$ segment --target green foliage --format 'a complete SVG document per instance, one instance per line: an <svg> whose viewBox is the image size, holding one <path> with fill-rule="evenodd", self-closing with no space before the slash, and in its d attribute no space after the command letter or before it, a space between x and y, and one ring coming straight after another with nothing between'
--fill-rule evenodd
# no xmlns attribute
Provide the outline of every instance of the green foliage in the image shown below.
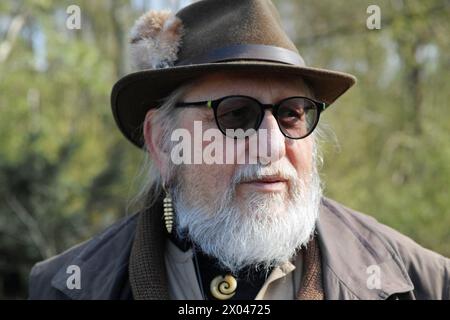
<svg viewBox="0 0 450 320"><path fill-rule="evenodd" d="M84 23L81 30L69 30L65 28L65 9L68 4L54 1L41 1L29 4L24 15L26 22L15 40L10 54L0 65L0 206L0 297L25 297L29 269L35 262L52 256L90 237L125 214L127 201L131 194L130 185L141 155L139 151L129 146L116 129L110 112L109 95L113 83L118 77L115 47L122 47L126 44L110 44L115 39L111 34L111 16L96 17L95 24L102 26L97 29L83 16ZM31 39L39 33L44 36L45 54L44 67L36 64L37 44ZM23 8L11 4L9 18L21 16ZM108 2L104 2L105 8L94 4L96 12L107 11ZM80 5L88 11L91 1ZM4 44L10 41L6 28ZM110 39L101 38L103 34L110 34Z"/></svg>
<svg viewBox="0 0 450 320"><path fill-rule="evenodd" d="M382 1L377 3L381 9L381 30L368 30L365 25L366 9L371 1L290 1L286 13L290 21L295 21L294 34L299 50L310 65L332 68L352 73L358 77L359 84L326 111L321 121L333 129L339 142L338 148L330 144L325 145L325 163L322 175L325 182L327 195L353 208L374 216L380 221L406 234L422 245L450 257L450 202L449 197L450 163L449 115L447 104L450 99L449 82L449 58L450 40L445 35L450 26L447 14L450 7L449 1L406 1L402 2ZM281 8L285 1L277 1Z"/></svg>
<svg viewBox="0 0 450 320"><path fill-rule="evenodd" d="M109 95L112 85L128 68L125 50L128 29L144 8L137 7L138 1L78 1L82 14L82 30L69 30L65 27L66 9L71 1L40 0L36 1L0 1L0 298L25 297L28 273L32 264L62 251L75 244L88 238L125 214L127 199L134 194L132 185L142 154L122 138L114 123L109 107ZM277 0L276 4L280 10L283 22L309 65L332 68L357 74L359 84L323 114L323 123L331 127L339 140L339 148L330 143L325 144L325 164L322 175L326 185L326 194L347 205L368 214L408 235L424 246L450 256L450 201L448 189L450 178L450 125L447 107L450 96L449 20L446 14L449 10L449 2L445 0L378 1L382 13L381 30L366 29L367 8L371 1L293 0ZM20 22L22 18L24 23L17 35L10 31L11 21ZM1 60L5 46L10 46L10 52Z"/></svg>

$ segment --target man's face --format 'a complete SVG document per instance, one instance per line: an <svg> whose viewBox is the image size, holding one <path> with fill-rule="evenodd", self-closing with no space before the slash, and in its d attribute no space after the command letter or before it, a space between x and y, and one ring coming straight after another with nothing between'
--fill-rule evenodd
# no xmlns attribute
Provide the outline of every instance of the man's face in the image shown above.
<svg viewBox="0 0 450 320"><path fill-rule="evenodd" d="M177 167L172 190L179 229L188 233L192 240L207 253L216 257L227 267L235 271L249 264L259 264L269 266L290 258L298 247L306 242L313 231L317 214L318 198L320 198L320 183L316 172L313 154L314 148L314 140L312 135L300 140L287 139L280 130L271 110L266 110L259 131L267 130L266 146L269 152L250 152L248 139L234 139L221 135L225 146L227 141L233 145L241 145L241 151L246 153L247 164L229 163L225 163L226 154L231 150L224 150L224 164L184 164ZM263 103L276 103L285 98L295 96L310 96L308 89L301 80L275 74L269 75L251 75L243 73L216 73L198 79L182 98L183 102L213 100L231 95L245 95L255 98ZM212 108L203 107L189 108L182 110L178 128L187 129L195 139L194 130L194 121L201 121L203 131L217 127ZM206 148L211 142L201 141L201 148ZM258 164L248 164L251 160L257 160ZM234 159L238 158L239 152L234 152Z"/></svg>
<svg viewBox="0 0 450 320"><path fill-rule="evenodd" d="M309 90L301 80L278 76L274 74L265 76L240 73L229 74L217 73L205 77L196 82L182 99L185 102L212 100L231 95L244 95L253 97L263 103L276 103L285 98L293 96L310 96ZM287 138L282 134L274 117L270 110L266 110L260 129L267 129L267 147L272 155L276 155L268 159L259 159L273 162L280 162L290 165L300 175L311 172L313 151L313 139L311 135L303 139L295 140ZM227 164L224 157L224 164L210 164L188 165L184 173L188 181L198 181L197 185L190 185L200 192L205 199L215 199L219 195L224 194L226 189L230 186L231 180L236 171L241 165L237 164ZM261 181L238 184L236 190L238 202L246 199L251 195L256 193L269 195L275 193L287 196L289 186L286 181ZM209 128L217 128L212 110L205 107L187 108L181 118L180 127L186 128L194 135L194 121L201 121L203 132ZM236 140L233 144L244 144L246 153L250 153L247 145L244 140ZM268 154L262 152L255 155L259 158L264 157ZM285 209L284 204L280 203L278 208L281 212ZM210 142L203 142L202 145L204 149ZM224 141L232 138L224 137ZM200 179L190 179L195 176ZM226 149L224 153L231 151Z"/></svg>

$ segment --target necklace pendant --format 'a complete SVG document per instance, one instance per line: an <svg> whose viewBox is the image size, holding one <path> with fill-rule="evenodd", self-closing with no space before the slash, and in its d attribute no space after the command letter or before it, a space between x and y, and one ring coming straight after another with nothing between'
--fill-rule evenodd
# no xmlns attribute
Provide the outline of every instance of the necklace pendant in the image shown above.
<svg viewBox="0 0 450 320"><path fill-rule="evenodd" d="M230 274L224 276L218 276L213 279L210 284L210 291L213 297L219 300L227 300L231 298L235 295L237 287L237 280Z"/></svg>

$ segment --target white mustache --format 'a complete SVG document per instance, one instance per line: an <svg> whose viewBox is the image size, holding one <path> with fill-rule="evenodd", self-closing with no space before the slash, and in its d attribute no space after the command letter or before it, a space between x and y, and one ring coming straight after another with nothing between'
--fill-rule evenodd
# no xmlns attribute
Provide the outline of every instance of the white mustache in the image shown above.
<svg viewBox="0 0 450 320"><path fill-rule="evenodd" d="M236 171L231 180L231 185L235 186L240 183L243 183L261 179L265 177L277 177L281 179L286 180L291 183L299 178L295 169L291 165L287 164L274 164L270 166L265 166L258 164L252 165L245 165L241 167Z"/></svg>

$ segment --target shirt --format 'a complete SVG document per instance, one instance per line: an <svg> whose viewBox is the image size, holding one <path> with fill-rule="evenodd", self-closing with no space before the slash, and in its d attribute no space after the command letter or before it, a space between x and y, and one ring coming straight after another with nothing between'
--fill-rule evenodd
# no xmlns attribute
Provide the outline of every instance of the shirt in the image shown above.
<svg viewBox="0 0 450 320"><path fill-rule="evenodd" d="M187 251L183 251L174 244L171 240L167 240L165 256L165 262L168 280L169 294L171 299L180 300L203 300L199 282L196 275L192 249L188 249ZM301 255L296 255L292 260L274 268L266 280L256 296L255 300L294 300L300 286L301 276L302 270Z"/></svg>

